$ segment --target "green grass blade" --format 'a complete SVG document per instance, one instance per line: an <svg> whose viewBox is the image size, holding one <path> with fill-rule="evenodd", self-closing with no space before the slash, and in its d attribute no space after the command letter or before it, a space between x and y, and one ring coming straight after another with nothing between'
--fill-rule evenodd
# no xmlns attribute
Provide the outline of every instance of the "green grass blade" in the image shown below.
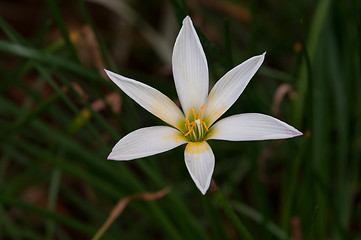
<svg viewBox="0 0 361 240"><path fill-rule="evenodd" d="M63 19L60 12L58 4L57 5L56 0L46 0L46 2L50 11L51 15L52 14L55 21L56 22L59 29L66 44L69 49L73 59L77 62L79 62L79 57L78 59L77 53L71 41L69 33L66 27Z"/></svg>
<svg viewBox="0 0 361 240"><path fill-rule="evenodd" d="M70 71L78 74L86 78L86 79L100 81L106 83L99 75L96 71L90 70L82 65L64 58L59 57L51 54L45 53L36 49L28 47L18 44L7 42L0 39L0 51L2 52L27 58L47 64L60 67Z"/></svg>

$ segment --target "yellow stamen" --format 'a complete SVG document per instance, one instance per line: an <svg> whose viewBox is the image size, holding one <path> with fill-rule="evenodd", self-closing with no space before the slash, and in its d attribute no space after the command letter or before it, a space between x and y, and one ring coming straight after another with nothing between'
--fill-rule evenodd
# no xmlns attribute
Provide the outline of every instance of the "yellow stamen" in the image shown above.
<svg viewBox="0 0 361 240"><path fill-rule="evenodd" d="M190 112L194 112L193 113L197 119L197 116L193 108L189 110L186 116L186 121L185 126L187 129L187 125L190 125L188 118Z"/></svg>
<svg viewBox="0 0 361 240"><path fill-rule="evenodd" d="M197 119L200 119L202 109L204 108L205 104L203 104L199 111L198 117L196 116Z"/></svg>
<svg viewBox="0 0 361 240"><path fill-rule="evenodd" d="M200 119L201 115L201 113L205 105L204 103L203 106L199 109L198 116L192 107L187 113L185 121L185 128L189 131L183 136L188 136L189 134L193 132L194 128L195 124L196 126L196 121L200 120L197 122L199 131L202 132L202 133L198 133L197 135L199 134L203 135L203 131L200 127L199 124L200 123L202 123L206 130L206 131L210 131L209 130L205 122ZM191 122L189 122L189 114L192 113L194 114L195 120ZM190 128L188 127L191 126ZM197 138L200 136L196 137Z"/></svg>
<svg viewBox="0 0 361 240"><path fill-rule="evenodd" d="M185 136L189 135L193 130L194 126L195 126L195 122L191 122L193 123L188 123L188 125L191 125L191 129L189 130L187 134L183 135Z"/></svg>
<svg viewBox="0 0 361 240"><path fill-rule="evenodd" d="M209 130L205 122L201 120L199 121L203 124L207 131L209 131Z"/></svg>

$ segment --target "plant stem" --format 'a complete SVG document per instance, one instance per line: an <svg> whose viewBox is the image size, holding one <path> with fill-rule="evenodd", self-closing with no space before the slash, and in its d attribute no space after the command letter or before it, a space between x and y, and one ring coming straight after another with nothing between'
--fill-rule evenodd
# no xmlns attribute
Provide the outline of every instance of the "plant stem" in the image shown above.
<svg viewBox="0 0 361 240"><path fill-rule="evenodd" d="M214 180L213 178L211 181L210 189L209 187L209 192L211 192L217 200L220 205L228 216L234 225L239 234L242 238L243 239L249 240L253 240L253 239L245 226L240 219L236 214L233 209L229 203L225 198L219 189Z"/></svg>

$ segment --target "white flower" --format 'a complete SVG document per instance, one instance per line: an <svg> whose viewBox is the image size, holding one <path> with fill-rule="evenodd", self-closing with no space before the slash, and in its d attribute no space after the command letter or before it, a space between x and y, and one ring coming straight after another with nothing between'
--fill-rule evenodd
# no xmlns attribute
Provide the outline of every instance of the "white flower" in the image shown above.
<svg viewBox="0 0 361 240"><path fill-rule="evenodd" d="M183 112L166 96L154 88L142 83L106 70L109 77L116 85L141 106L171 126L157 126L142 128L132 132L121 139L114 147L108 158L112 160L131 160L156 154L170 150L182 144L187 144L184 155L187 168L194 182L204 195L209 187L215 164L215 157L210 146L205 140L214 140L243 141L290 138L303 134L293 127L279 120L267 115L252 113L234 115L215 122L219 117L229 109L238 98L263 62L265 54L253 57L227 72L215 85L208 95L208 71L207 60L191 20L188 16L183 21L183 25L176 40L172 57L172 66L175 84Z"/></svg>

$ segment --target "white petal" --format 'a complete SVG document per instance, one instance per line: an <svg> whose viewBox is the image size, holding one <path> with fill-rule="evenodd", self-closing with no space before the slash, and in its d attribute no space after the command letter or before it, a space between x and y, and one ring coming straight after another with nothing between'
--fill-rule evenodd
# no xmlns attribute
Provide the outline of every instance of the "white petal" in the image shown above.
<svg viewBox="0 0 361 240"><path fill-rule="evenodd" d="M225 74L215 85L212 89L206 101L205 106L203 113L204 119L210 127L222 114L228 110L239 97L249 82L261 65L265 56L265 52L264 54L250 58L241 64L237 66Z"/></svg>
<svg viewBox="0 0 361 240"><path fill-rule="evenodd" d="M130 133L121 139L114 147L112 151L108 157L109 160L131 160L144 157L153 155L167 151L187 142L183 135L177 130L171 127L165 126L156 126L152 127L149 127L136 130Z"/></svg>
<svg viewBox="0 0 361 240"><path fill-rule="evenodd" d="M179 129L180 124L184 122L184 116L180 109L176 105L176 104L165 95L159 91L147 85L129 78L119 75L107 70L105 70L110 79L124 92L141 106L165 122Z"/></svg>
<svg viewBox="0 0 361 240"><path fill-rule="evenodd" d="M208 139L213 139L233 141L245 141L260 140L279 139L290 138L301 135L303 134L293 127L277 119L267 115L255 113L248 113L246 114L241 114L235 115L222 119L214 124L210 131Z"/></svg>
<svg viewBox="0 0 361 240"><path fill-rule="evenodd" d="M207 98L209 81L208 76L208 70L207 61L199 39L193 26L191 19L187 16L183 21L183 25L176 40L173 51L172 60L172 67L176 89L181 103L184 114L186 114L192 107L197 113Z"/></svg>
<svg viewBox="0 0 361 240"><path fill-rule="evenodd" d="M204 195L208 189L210 184L212 175L214 170L215 161L215 157L213 153L211 148L208 143L204 141L205 142L191 142L187 144L185 151L185 162L188 170L193 180L198 188L202 193Z"/></svg>

